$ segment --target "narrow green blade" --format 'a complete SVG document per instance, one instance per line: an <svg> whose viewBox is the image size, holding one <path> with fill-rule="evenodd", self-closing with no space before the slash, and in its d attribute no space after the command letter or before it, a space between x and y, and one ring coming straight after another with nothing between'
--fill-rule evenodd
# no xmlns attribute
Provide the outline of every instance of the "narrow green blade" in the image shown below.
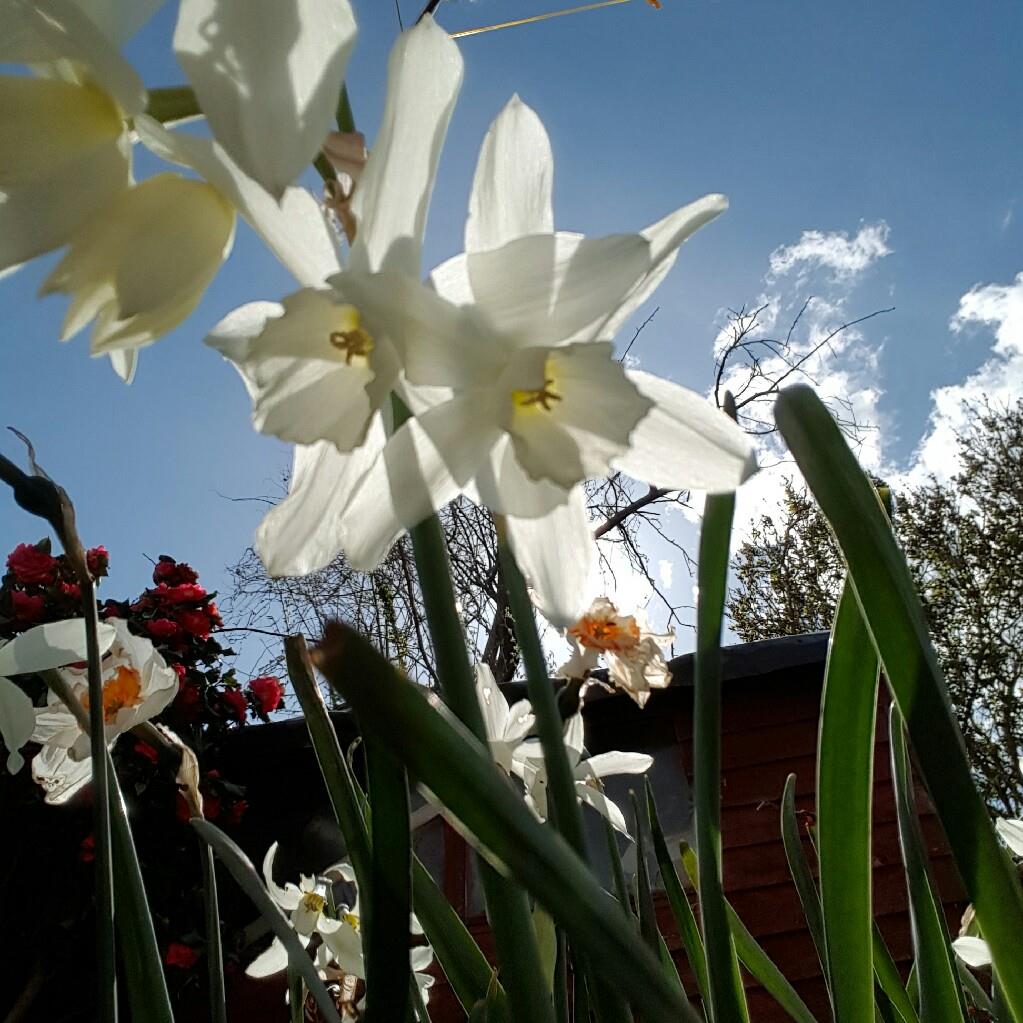
<svg viewBox="0 0 1023 1023"><path fill-rule="evenodd" d="M322 672L352 705L364 730L379 736L419 782L427 786L494 860L544 905L588 964L627 996L647 1023L695 1018L675 988L668 983L655 956L641 943L622 908L598 883L560 836L538 822L491 759L488 750L459 722L430 705L423 691L400 676L362 637L342 625L329 625L317 662Z"/></svg>
<svg viewBox="0 0 1023 1023"><path fill-rule="evenodd" d="M750 973L775 1000L791 1018L799 1023L817 1023L813 1015L795 990L741 921L734 909L726 900L725 905L728 922L739 958ZM691 849L683 843L681 847L683 862L693 884L697 883L696 859Z"/></svg>
<svg viewBox="0 0 1023 1023"><path fill-rule="evenodd" d="M125 805L121 795L110 755L108 750L105 756L107 773L111 781L110 796L114 888L118 915L117 938L123 964L125 983L133 1020L139 1023L173 1023L173 1015L157 942Z"/></svg>
<svg viewBox="0 0 1023 1023"><path fill-rule="evenodd" d="M366 1015L368 1023L389 1023L403 1020L409 1010L409 990L412 979L409 957L409 931L411 908L411 849L409 792L404 768L374 736L365 738L371 835L371 895L369 900L359 899L366 917L364 948L366 959Z"/></svg>
<svg viewBox="0 0 1023 1023"><path fill-rule="evenodd" d="M890 716L890 742L893 782L895 790L900 844L907 877L916 968L920 995L920 1017L928 1023L963 1023L965 1006L943 917L932 886L912 789L912 782L901 717L893 705Z"/></svg>
<svg viewBox="0 0 1023 1023"><path fill-rule="evenodd" d="M827 969L836 1023L858 1023L869 1018L874 1004L872 877L871 845L874 743L879 666L851 586L846 583L835 615L826 668L819 729L817 769L817 847Z"/></svg>
<svg viewBox="0 0 1023 1023"><path fill-rule="evenodd" d="M721 662L720 645L727 580L730 536L735 503L734 495L707 495L699 543L697 625L697 642L694 671L693 767L694 812L702 929L707 965L710 1019L715 1023L738 1023L749 1018L723 891L720 822L720 702Z"/></svg>
<svg viewBox="0 0 1023 1023"><path fill-rule="evenodd" d="M972 780L963 742L952 712L943 678L927 633L923 611L906 564L873 489L856 462L828 410L808 387L802 386L786 389L775 404L776 422L836 536L847 563L853 588L897 705L909 729L910 738L968 894L1002 979L1006 1001L1017 1019L1023 1019L1023 970L1018 969L1019 937L1023 932L1023 888L1004 856L984 804Z"/></svg>
<svg viewBox="0 0 1023 1023"><path fill-rule="evenodd" d="M341 1023L337 1009L318 974L315 964L309 957L292 927L268 893L261 878L247 856L232 840L213 824L199 818L192 818L191 824L202 838L212 847L240 887L256 907L286 949L290 966L300 975L327 1023Z"/></svg>
<svg viewBox="0 0 1023 1023"><path fill-rule="evenodd" d="M220 926L219 900L213 850L204 842L200 842L200 852L203 864L203 889L206 927L206 948L210 1006L212 1023L227 1023L226 992L225 988L223 955Z"/></svg>
<svg viewBox="0 0 1023 1023"><path fill-rule="evenodd" d="M698 926L689 901L669 853L657 812L650 780L645 778L646 795L650 815L653 844L665 893L680 933L684 950L695 977L698 991L705 1007L709 1005L709 992L706 968L706 958Z"/></svg>
<svg viewBox="0 0 1023 1023"><path fill-rule="evenodd" d="M790 872L800 900L804 915L822 967L824 978L828 978L827 958L824 942L824 924L820 899L801 843L795 809L794 796L796 775L789 773L783 791L780 815L783 844Z"/></svg>
<svg viewBox="0 0 1023 1023"><path fill-rule="evenodd" d="M875 922L872 927L872 941L874 973L880 988L904 1023L918 1023L918 1014L904 987L898 968Z"/></svg>

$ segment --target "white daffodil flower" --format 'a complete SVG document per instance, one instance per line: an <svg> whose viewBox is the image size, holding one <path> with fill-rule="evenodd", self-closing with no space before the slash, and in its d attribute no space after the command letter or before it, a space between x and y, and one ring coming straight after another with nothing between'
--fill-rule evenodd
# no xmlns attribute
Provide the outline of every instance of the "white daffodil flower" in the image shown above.
<svg viewBox="0 0 1023 1023"><path fill-rule="evenodd" d="M619 807L604 794L601 779L611 775L644 773L652 766L653 758L647 754L613 751L584 758L583 723L581 713L576 713L565 725L565 744L574 776L577 798L600 813L622 834L629 836L626 821ZM530 740L519 747L514 756L513 770L523 781L526 791L526 802L542 821L548 817L547 772L540 741Z"/></svg>
<svg viewBox="0 0 1023 1023"><path fill-rule="evenodd" d="M86 642L83 619L72 619L37 626L21 634L11 641L0 645L0 735L8 751L7 770L12 774L19 772L25 763L19 749L33 739L36 725L36 711L28 696L6 676L28 674L60 667L72 660L86 658ZM102 624L99 635L101 652L105 652L114 640L115 633L112 627Z"/></svg>
<svg viewBox="0 0 1023 1023"><path fill-rule="evenodd" d="M263 860L263 875L270 896L288 916L289 922L304 946L308 946L317 935L320 942L315 951L315 961L321 977L328 981L342 981L347 977L365 979L365 971L358 897L352 905L334 905L328 898L328 886L339 877L351 884L355 879L354 871L346 860L327 868L317 877L300 876L299 885L288 882L282 889L273 879L273 867L279 845L276 841L268 850ZM289 960L283 942L275 937L270 946L246 967L246 975L256 978L270 976L285 969ZM423 972L433 960L432 948L427 945L414 947L410 953L410 964L424 997L434 979ZM410 934L421 935L422 929L414 914L410 919Z"/></svg>
<svg viewBox="0 0 1023 1023"><path fill-rule="evenodd" d="M519 747L532 727L535 720L529 700L520 700L510 707L497 685L490 667L484 663L476 665L476 688L482 712L491 754L496 764L509 774L513 771L513 755Z"/></svg>
<svg viewBox="0 0 1023 1023"><path fill-rule="evenodd" d="M174 51L197 96L215 138L243 171L278 199L313 160L332 124L347 65L356 37L356 23L347 0L182 0L174 40Z"/></svg>
<svg viewBox="0 0 1023 1023"><path fill-rule="evenodd" d="M260 302L241 307L216 326L206 342L235 363L253 399L255 426L260 430L297 443L289 497L269 513L257 533L257 548L271 575L300 575L324 566L342 549L341 518L347 497L378 456L390 429L389 393L399 382L400 364L387 336L367 326L358 306L351 304L334 286L350 272L392 270L418 276L425 220L441 148L461 82L463 65L457 46L429 16L399 37L389 60L387 101L381 127L349 204L357 234L343 275L338 264L279 305Z"/></svg>
<svg viewBox="0 0 1023 1023"><path fill-rule="evenodd" d="M600 655L604 656L611 682L626 693L641 707L645 705L653 688L664 688L670 683L671 675L662 649L671 643L673 634L656 634L647 630L644 617L640 611L633 615L621 615L615 605L606 597L598 597L584 615L565 632L573 647L571 658L556 671L558 675L568 678L582 679L597 666Z"/></svg>
<svg viewBox="0 0 1023 1023"><path fill-rule="evenodd" d="M477 168L466 231L466 252L436 269L428 286L401 272L347 273L336 284L374 331L388 335L400 353L407 382L441 396L395 432L351 499L344 525L344 551L355 568L374 569L399 534L462 492L507 518L508 538L548 617L564 627L585 609L584 585L595 557L579 483L618 470L660 487L733 490L756 469L751 441L736 424L697 394L646 373L626 370L614 357L611 338L665 276L685 238L726 209L724 196L710 195L676 211L637 234L592 239L553 230L550 145L538 116L515 97L491 126Z"/></svg>
<svg viewBox="0 0 1023 1023"><path fill-rule="evenodd" d="M122 59L116 47L77 5L67 0L51 0L39 5L5 0L0 3L0 18L5 38L0 47L6 60L27 62L46 54L56 62L39 69L47 76L0 76L0 263L0 272L68 243L76 233L128 188L130 181L130 149L126 122L145 107L146 93L135 71ZM9 20L14 32L7 36Z"/></svg>
<svg viewBox="0 0 1023 1023"><path fill-rule="evenodd" d="M111 746L120 734L160 713L178 693L178 677L146 638L133 635L123 620L115 619L109 629L110 640L102 663L103 681L103 709L106 742ZM43 747L32 763L33 778L45 790L47 803L64 803L91 779L90 738L67 708L51 690L46 707L36 709L32 739ZM66 666L58 669L71 690L88 710L88 673L84 666ZM83 656L76 654L74 660L79 663ZM62 663L67 664L72 658L65 657Z"/></svg>

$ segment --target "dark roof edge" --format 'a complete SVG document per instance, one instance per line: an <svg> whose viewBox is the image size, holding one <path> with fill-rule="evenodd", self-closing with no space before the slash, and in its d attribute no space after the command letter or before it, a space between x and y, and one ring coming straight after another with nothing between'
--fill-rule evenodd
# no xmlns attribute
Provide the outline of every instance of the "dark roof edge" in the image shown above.
<svg viewBox="0 0 1023 1023"><path fill-rule="evenodd" d="M774 672L816 663L823 663L826 659L830 632L819 632L784 637L722 647L722 681L726 682L764 675ZM673 676L670 685L692 685L695 654L689 653L672 659L668 664Z"/></svg>

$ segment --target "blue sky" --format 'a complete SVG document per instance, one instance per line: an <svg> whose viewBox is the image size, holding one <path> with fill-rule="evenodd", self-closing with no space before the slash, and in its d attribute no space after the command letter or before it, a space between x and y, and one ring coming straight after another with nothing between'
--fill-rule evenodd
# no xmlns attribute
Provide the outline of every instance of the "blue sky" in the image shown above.
<svg viewBox="0 0 1023 1023"><path fill-rule="evenodd" d="M427 268L459 250L468 190L480 142L489 122L514 91L539 112L553 140L556 225L590 234L634 230L706 191L726 192L732 209L692 240L650 306L661 308L634 351L643 367L700 390L710 385L714 340L727 308L769 299L779 324L802 297L821 296L813 330L893 304L896 310L865 325L820 373L822 387L849 387L864 396L864 411L884 429L870 456L888 468L911 470L921 438L939 430L931 392L950 387L1018 393L1023 377L1023 176L1023 80L1017 68L1023 9L1016 1L831 4L796 0L666 0L659 12L636 0L622 6L462 40L467 74L441 166L424 255ZM194 563L210 587L224 584L224 567L241 555L262 512L260 503L228 500L271 493L289 458L286 446L251 431L247 397L234 371L200 343L206 330L231 308L251 299L278 299L294 285L242 226L233 253L192 318L142 355L136 383L126 389L81 338L62 346L56 340L64 299L34 299L52 256L0 281L5 340L0 348L1 419L33 437L41 462L76 498L84 539L110 547L113 571L107 595L126 596L146 584L149 558L168 552ZM383 101L384 65L398 26L391 0L353 0L361 34L348 76L357 121L371 141ZM183 83L168 47L177 5L170 1L126 50L149 86ZM445 0L437 20L451 31L552 10L549 0ZM38 523L0 500L0 547L43 535ZM13 437L0 447L11 458L21 454ZM689 584L680 568L674 582L683 594ZM403 0L407 22L418 6ZM157 167L143 160L140 176Z"/></svg>

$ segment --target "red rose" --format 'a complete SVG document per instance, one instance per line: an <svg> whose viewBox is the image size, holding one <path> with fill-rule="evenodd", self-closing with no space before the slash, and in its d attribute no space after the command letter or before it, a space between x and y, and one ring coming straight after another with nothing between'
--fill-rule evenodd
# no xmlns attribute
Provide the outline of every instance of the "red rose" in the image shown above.
<svg viewBox="0 0 1023 1023"><path fill-rule="evenodd" d="M210 619L211 625L218 626L222 624L222 620L216 603L211 601L206 605L205 612Z"/></svg>
<svg viewBox="0 0 1023 1023"><path fill-rule="evenodd" d="M146 628L149 634L153 637L160 640L167 640L177 635L181 631L178 623L170 619L154 619L146 622Z"/></svg>
<svg viewBox="0 0 1023 1023"><path fill-rule="evenodd" d="M199 959L199 953L190 946L179 942L170 942L164 960L167 965L183 969L191 969Z"/></svg>
<svg viewBox="0 0 1023 1023"><path fill-rule="evenodd" d="M153 592L159 599L168 604L175 604L201 601L206 595L206 590L200 585L193 583L183 583L172 586L162 583Z"/></svg>
<svg viewBox="0 0 1023 1023"><path fill-rule="evenodd" d="M106 576L109 563L109 554L106 548L102 545L89 549L86 553L88 571L93 578L96 579Z"/></svg>
<svg viewBox="0 0 1023 1023"><path fill-rule="evenodd" d="M226 689L220 694L222 701L227 707L228 713L241 723L245 722L248 709L248 703L244 694L239 689Z"/></svg>
<svg viewBox="0 0 1023 1023"><path fill-rule="evenodd" d="M252 680L249 684L249 689L253 695L261 712L266 715L278 709L283 697L284 688L278 679L272 676L264 676Z"/></svg>
<svg viewBox="0 0 1023 1023"><path fill-rule="evenodd" d="M198 575L187 563L179 563L165 555L161 555L153 571L153 581L158 584L165 583L170 586L192 583L197 583Z"/></svg>
<svg viewBox="0 0 1023 1023"><path fill-rule="evenodd" d="M16 590L11 592L11 602L15 621L22 623L38 622L42 617L45 611L45 602L43 597L39 595L32 595Z"/></svg>
<svg viewBox="0 0 1023 1023"><path fill-rule="evenodd" d="M35 546L27 544L19 544L7 557L7 567L14 574L17 581L23 584L50 584L55 580L58 563L57 559Z"/></svg>
<svg viewBox="0 0 1023 1023"><path fill-rule="evenodd" d="M174 670L178 677L179 681L179 690L180 688L180 684L185 678L187 670L183 664L179 662L176 662L171 665L172 670Z"/></svg>
<svg viewBox="0 0 1023 1023"><path fill-rule="evenodd" d="M101 608L100 613L104 619L117 618L122 617L122 611L121 607L116 601L108 599Z"/></svg>
<svg viewBox="0 0 1023 1023"><path fill-rule="evenodd" d="M191 635L201 639L209 637L211 624L205 613L199 610L183 610L177 613L177 621L184 630Z"/></svg>
<svg viewBox="0 0 1023 1023"><path fill-rule="evenodd" d="M81 593L80 586L76 583L60 582L59 589L62 596L70 600L77 601L81 601Z"/></svg>

